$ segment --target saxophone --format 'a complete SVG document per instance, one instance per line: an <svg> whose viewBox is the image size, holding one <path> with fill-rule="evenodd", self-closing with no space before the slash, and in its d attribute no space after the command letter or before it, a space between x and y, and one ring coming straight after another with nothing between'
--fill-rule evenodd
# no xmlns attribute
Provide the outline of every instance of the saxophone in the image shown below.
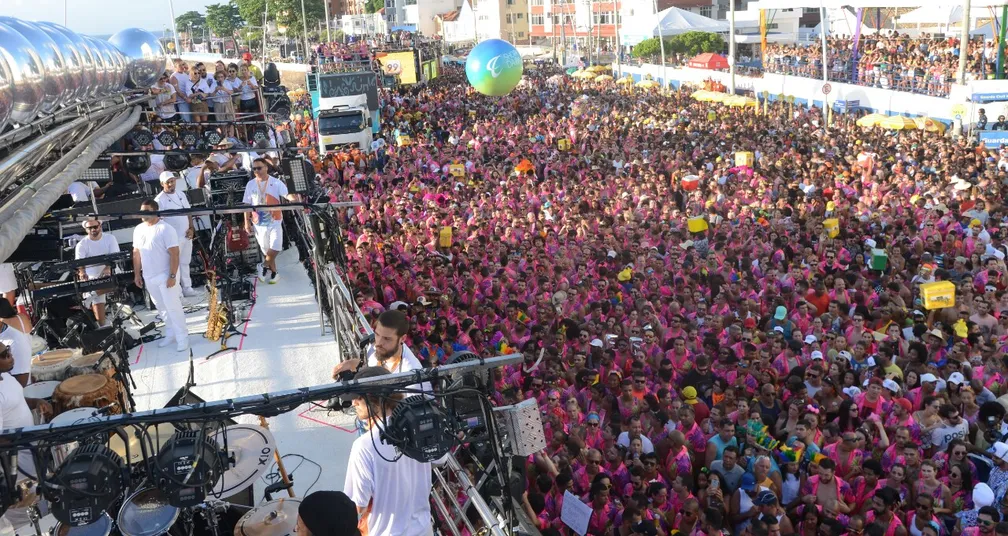
<svg viewBox="0 0 1008 536"><path fill-rule="evenodd" d="M205 336L208 340L215 341L220 340L224 326L227 324L228 314L227 308L223 303L219 303L215 272L208 270L207 274L209 285L207 328Z"/></svg>

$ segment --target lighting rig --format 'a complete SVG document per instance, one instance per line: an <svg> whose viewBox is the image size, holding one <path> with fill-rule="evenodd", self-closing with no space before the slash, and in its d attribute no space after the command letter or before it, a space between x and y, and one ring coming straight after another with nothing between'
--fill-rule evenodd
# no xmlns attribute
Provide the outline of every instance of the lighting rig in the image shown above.
<svg viewBox="0 0 1008 536"><path fill-rule="evenodd" d="M472 389L459 386L459 380L472 375L483 376L491 369L523 362L520 353L497 357L468 359L430 369L406 372L228 400L185 405L123 415L95 415L70 424L53 424L3 430L0 434L0 468L5 478L0 479L0 514L19 501L13 453L25 450L32 452L41 493L51 503L54 517L67 526L79 526L94 522L134 490L137 484L153 482L168 498L169 505L190 509L214 496L224 472L236 462L228 456L227 421L241 415L274 416L289 412L306 403L338 397L368 395L383 398L399 393L412 393L377 425L384 442L395 446L399 454L422 461L447 460L446 471L461 469L453 454L469 440L469 429L444 401ZM487 389L477 390L482 400L488 425L484 440L497 447L501 456L516 452L517 443L500 411L490 410ZM126 445L126 459L135 459L130 451L130 432L138 439L143 461L130 466L106 445L113 434ZM514 526L506 505L502 513L494 513L486 519L493 534L505 534ZM154 449L150 431L169 422L177 431L158 449ZM483 512L492 512L472 482L468 482L469 501ZM49 454L57 445L78 445L57 465ZM429 381L433 391L419 392L408 387ZM544 445L542 425L538 420L538 442ZM440 497L434 504L445 505Z"/></svg>

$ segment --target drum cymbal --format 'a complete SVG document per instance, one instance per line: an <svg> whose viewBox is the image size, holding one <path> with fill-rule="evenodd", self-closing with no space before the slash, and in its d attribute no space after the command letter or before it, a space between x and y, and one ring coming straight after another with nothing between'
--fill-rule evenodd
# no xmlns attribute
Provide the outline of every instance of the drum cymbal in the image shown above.
<svg viewBox="0 0 1008 536"><path fill-rule="evenodd" d="M228 497L251 486L254 482L269 470L276 449L274 437L268 429L253 425L232 425L214 435L214 439L222 450L225 446L225 436L229 456L234 458L235 466L227 469L211 490L217 497Z"/></svg>
<svg viewBox="0 0 1008 536"><path fill-rule="evenodd" d="M146 428L147 435L149 435L151 443L147 445L148 455L155 455L159 452L161 447L173 436L176 431L175 427L170 423L163 423L158 425L151 425ZM136 436L134 428L127 428L125 431L129 441L129 458L128 463L133 464L143 460L143 452L141 448L140 440ZM125 460L127 455L127 449L121 437L117 434L112 434L109 443L109 448L119 455Z"/></svg>
<svg viewBox="0 0 1008 536"><path fill-rule="evenodd" d="M282 498L267 503L248 512L239 520L235 527L234 536L284 536L293 535L297 522L300 499Z"/></svg>

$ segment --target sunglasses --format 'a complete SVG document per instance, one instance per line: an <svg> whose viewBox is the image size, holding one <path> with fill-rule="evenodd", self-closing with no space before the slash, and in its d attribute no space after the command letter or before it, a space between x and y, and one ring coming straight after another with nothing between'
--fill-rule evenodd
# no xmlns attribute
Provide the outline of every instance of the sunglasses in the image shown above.
<svg viewBox="0 0 1008 536"><path fill-rule="evenodd" d="M265 170L266 168L262 166L255 166L251 168L255 171Z"/></svg>
<svg viewBox="0 0 1008 536"><path fill-rule="evenodd" d="M87 230L91 231L100 229L100 226L89 226L88 225Z"/></svg>
<svg viewBox="0 0 1008 536"><path fill-rule="evenodd" d="M599 422L591 422L591 421L587 423L588 426L593 427L597 427L599 426Z"/></svg>

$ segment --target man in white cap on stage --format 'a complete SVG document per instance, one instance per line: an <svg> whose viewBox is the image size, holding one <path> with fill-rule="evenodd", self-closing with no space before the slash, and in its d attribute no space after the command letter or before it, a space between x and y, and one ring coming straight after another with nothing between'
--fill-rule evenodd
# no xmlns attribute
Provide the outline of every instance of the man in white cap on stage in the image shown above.
<svg viewBox="0 0 1008 536"><path fill-rule="evenodd" d="M192 287L190 270L195 232L192 215L180 215L161 218L175 230L179 241L179 268L178 281L181 285L183 297L193 297L198 294ZM175 210L192 208L185 193L177 188L177 183L180 178L176 172L166 171L161 173L159 178L162 190L154 199L163 210Z"/></svg>
<svg viewBox="0 0 1008 536"><path fill-rule="evenodd" d="M160 348L167 346L174 340L177 344L176 349L181 352L189 348L188 333L185 316L181 301L182 294L180 286L177 282L179 263L179 240L175 230L157 215L143 216L143 222L136 227L133 234L133 260L136 285L147 290L155 307L164 314L166 327L164 340L159 344ZM149 198L141 206L142 212L155 212L160 210L157 202Z"/></svg>

